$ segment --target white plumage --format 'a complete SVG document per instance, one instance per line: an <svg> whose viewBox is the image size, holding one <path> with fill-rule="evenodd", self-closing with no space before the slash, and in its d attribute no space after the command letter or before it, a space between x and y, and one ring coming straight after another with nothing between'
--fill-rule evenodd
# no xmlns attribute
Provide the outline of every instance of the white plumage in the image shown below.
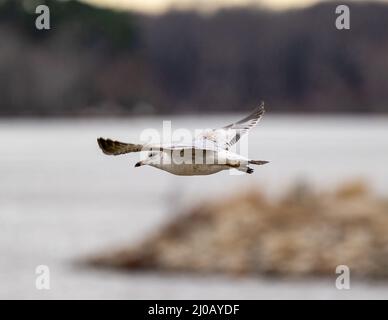
<svg viewBox="0 0 388 320"><path fill-rule="evenodd" d="M157 145L146 145L125 143L102 138L97 139L99 145L103 152L108 155L119 155L133 152L148 151L148 157L134 165L137 167L144 165L149 165L176 175L184 175L188 176L197 175L207 175L232 168L249 173L253 173L253 169L249 167L249 164L262 165L268 163L268 161L252 160L231 151L230 148L245 134L258 123L265 113L263 102L250 115L237 122L221 128L204 131L192 141L190 145L179 144Z"/></svg>

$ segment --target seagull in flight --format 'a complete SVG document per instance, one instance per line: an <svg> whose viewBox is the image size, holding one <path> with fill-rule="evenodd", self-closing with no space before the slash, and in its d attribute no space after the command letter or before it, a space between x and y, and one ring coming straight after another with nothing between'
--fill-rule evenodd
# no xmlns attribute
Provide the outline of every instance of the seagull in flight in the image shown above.
<svg viewBox="0 0 388 320"><path fill-rule="evenodd" d="M147 157L143 160L136 163L135 167L147 165L163 170L176 175L186 176L201 175L208 175L233 168L246 173L252 174L254 170L248 165L263 165L268 163L268 161L256 160L249 159L230 150L233 145L239 141L241 137L245 134L257 124L263 116L265 112L263 101L251 114L239 121L221 128L207 130L202 132L193 140L191 144L138 144L126 143L98 137L97 141L99 146L103 152L108 155L120 155L134 152L147 151Z"/></svg>

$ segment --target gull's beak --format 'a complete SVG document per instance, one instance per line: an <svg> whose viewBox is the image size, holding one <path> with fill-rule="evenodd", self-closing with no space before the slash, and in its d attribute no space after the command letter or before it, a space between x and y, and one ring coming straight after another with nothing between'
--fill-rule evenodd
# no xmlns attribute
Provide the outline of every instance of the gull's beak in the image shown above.
<svg viewBox="0 0 388 320"><path fill-rule="evenodd" d="M135 166L135 167L139 167L143 165L143 163L144 162L140 161L136 163Z"/></svg>

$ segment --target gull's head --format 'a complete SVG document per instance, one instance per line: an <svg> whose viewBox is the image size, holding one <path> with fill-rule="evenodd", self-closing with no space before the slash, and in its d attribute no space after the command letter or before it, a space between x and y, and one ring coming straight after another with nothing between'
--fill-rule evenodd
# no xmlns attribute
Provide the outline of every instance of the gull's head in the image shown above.
<svg viewBox="0 0 388 320"><path fill-rule="evenodd" d="M146 165L154 166L156 167L160 165L162 161L162 156L161 152L149 152L146 158L140 161L135 164L135 167L138 167Z"/></svg>

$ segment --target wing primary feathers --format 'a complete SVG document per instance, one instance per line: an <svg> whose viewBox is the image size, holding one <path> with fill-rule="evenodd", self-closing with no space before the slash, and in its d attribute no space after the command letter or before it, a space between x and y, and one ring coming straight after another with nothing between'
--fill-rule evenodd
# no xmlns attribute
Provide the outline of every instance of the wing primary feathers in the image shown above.
<svg viewBox="0 0 388 320"><path fill-rule="evenodd" d="M134 152L139 152L142 150L143 146L139 144L135 144L125 143L119 141L115 141L110 139L98 138L97 141L99 146L103 152L104 154L111 155L119 155Z"/></svg>
<svg viewBox="0 0 388 320"><path fill-rule="evenodd" d="M193 142L197 145L203 145L205 142L210 141L213 143L215 148L220 148L228 150L232 146L239 141L241 137L245 134L257 124L263 116L265 112L264 103L263 100L254 110L254 111L244 118L236 122L221 128L215 129L201 133Z"/></svg>
<svg viewBox="0 0 388 320"><path fill-rule="evenodd" d="M263 100L259 105L259 106L255 108L253 112L246 117L233 124L223 127L226 129L232 128L241 129L240 127L245 124L248 128L254 126L261 119L265 112L264 104Z"/></svg>
<svg viewBox="0 0 388 320"><path fill-rule="evenodd" d="M229 130L234 130L235 134L230 140L227 144L227 149L229 148L240 140L240 138L256 125L260 121L264 114L265 112L264 103L263 100L260 104L251 114L237 122L233 124L227 126L222 129Z"/></svg>
<svg viewBox="0 0 388 320"><path fill-rule="evenodd" d="M249 164L260 165L264 165L269 163L269 161L259 160L249 160L248 162Z"/></svg>

